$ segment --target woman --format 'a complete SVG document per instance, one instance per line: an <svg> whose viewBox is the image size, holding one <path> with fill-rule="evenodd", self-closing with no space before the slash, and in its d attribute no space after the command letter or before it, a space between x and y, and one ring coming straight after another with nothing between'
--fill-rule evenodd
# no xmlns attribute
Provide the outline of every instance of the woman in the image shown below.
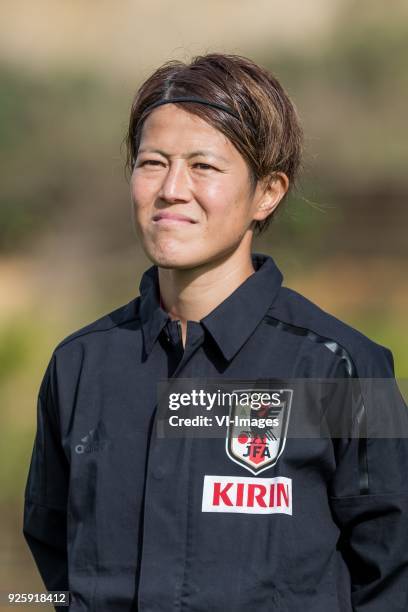
<svg viewBox="0 0 408 612"><path fill-rule="evenodd" d="M190 416L208 416L202 427L210 427L211 396L195 383L241 381L249 392L265 388L265 381L315 379L346 380L393 377L392 353L323 311L298 294L282 286L282 276L271 257L251 252L253 234L264 230L296 179L301 157L302 133L295 109L279 82L267 70L240 56L211 54L195 58L190 64L170 62L157 69L140 88L133 102L127 139L135 229L153 265L143 274L139 297L65 338L52 353L39 393L37 434L26 488L24 533L48 590L71 590L71 610L124 611L187 611L256 610L370 611L407 609L408 559L407 488L404 481L408 460L406 441L366 439L367 415L364 400L346 407L358 435L330 439L288 435L288 424L303 411L303 396L296 404L296 390L272 388L278 396L251 409L249 428L221 421L218 435L195 435L170 435L182 412L182 394L174 392L161 414L156 408L159 381L169 378L171 383L195 381L188 391ZM270 426L264 433L257 418L270 416ZM159 422L169 435L159 435Z"/></svg>

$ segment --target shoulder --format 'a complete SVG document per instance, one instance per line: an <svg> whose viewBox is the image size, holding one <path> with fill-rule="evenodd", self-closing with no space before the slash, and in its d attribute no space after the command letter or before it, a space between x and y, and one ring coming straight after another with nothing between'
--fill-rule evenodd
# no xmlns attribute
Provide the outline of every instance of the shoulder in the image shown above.
<svg viewBox="0 0 408 612"><path fill-rule="evenodd" d="M50 390L52 398L60 397L57 388L65 395L75 391L77 381L83 372L94 376L96 371L103 373L106 363L110 368L113 362L121 357L126 346L134 346L135 335L134 330L140 328L139 311L140 297L137 297L66 336L56 345L51 354L39 388L39 395L45 396Z"/></svg>
<svg viewBox="0 0 408 612"><path fill-rule="evenodd" d="M54 350L55 354L68 349L84 343L91 344L94 342L99 342L99 338L102 339L133 322L137 323L139 320L139 313L140 297L136 297L126 304L121 306L91 322L68 335L57 344Z"/></svg>
<svg viewBox="0 0 408 612"><path fill-rule="evenodd" d="M358 377L382 376L386 377L393 373L393 359L391 351L387 348L369 338L361 332L330 314L302 295L288 287L282 287L277 298L269 310L267 315L272 323L289 333L302 335L310 341L324 344L334 352L344 353L350 360Z"/></svg>

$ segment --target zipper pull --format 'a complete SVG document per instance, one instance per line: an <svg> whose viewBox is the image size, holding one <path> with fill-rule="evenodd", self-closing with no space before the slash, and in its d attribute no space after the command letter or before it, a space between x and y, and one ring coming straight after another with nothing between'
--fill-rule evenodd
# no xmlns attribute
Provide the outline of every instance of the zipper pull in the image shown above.
<svg viewBox="0 0 408 612"><path fill-rule="evenodd" d="M182 335L182 325L180 320L177 320L177 327L179 334L179 341L184 352L183 338Z"/></svg>

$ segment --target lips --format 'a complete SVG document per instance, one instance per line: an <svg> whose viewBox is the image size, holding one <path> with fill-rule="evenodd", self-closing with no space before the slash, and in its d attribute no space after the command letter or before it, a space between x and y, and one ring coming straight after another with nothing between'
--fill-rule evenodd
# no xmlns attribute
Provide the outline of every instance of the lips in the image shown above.
<svg viewBox="0 0 408 612"><path fill-rule="evenodd" d="M182 222L194 224L198 222L184 215L173 213L166 212L162 212L157 214L153 217L153 221L158 222L162 221L175 222Z"/></svg>

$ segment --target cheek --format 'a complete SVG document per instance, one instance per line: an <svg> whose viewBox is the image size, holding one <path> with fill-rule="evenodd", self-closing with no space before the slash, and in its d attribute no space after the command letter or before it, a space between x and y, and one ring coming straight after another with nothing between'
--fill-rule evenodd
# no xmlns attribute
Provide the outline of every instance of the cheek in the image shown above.
<svg viewBox="0 0 408 612"><path fill-rule="evenodd" d="M153 186L151 181L144 180L136 175L136 177L132 178L130 190L133 204L136 209L143 209L147 207L151 201L154 190Z"/></svg>
<svg viewBox="0 0 408 612"><path fill-rule="evenodd" d="M208 217L211 226L216 223L220 227L224 227L224 231L228 231L229 228L236 227L247 221L248 214L247 203L240 190L232 188L227 190L221 187L213 188L207 195L207 209Z"/></svg>

